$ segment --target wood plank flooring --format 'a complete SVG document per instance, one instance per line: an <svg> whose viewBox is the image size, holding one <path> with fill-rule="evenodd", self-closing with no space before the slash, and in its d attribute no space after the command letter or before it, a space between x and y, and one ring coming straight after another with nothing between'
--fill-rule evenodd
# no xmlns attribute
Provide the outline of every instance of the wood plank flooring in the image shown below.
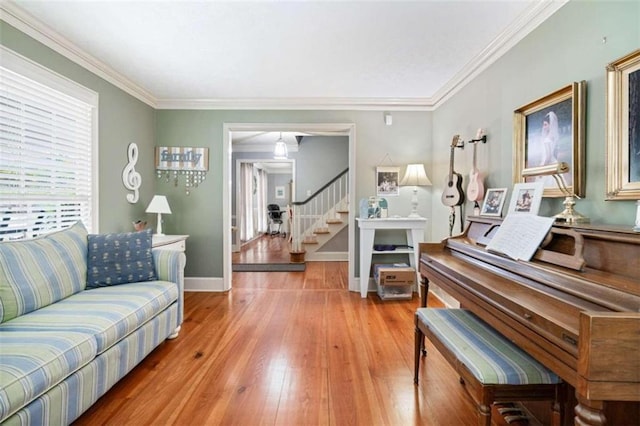
<svg viewBox="0 0 640 426"><path fill-rule="evenodd" d="M290 260L290 245L288 238L277 235L273 236L267 235L263 235L241 246L240 251L232 253L232 263L247 263L251 264L276 263L288 263Z"/></svg>
<svg viewBox="0 0 640 426"><path fill-rule="evenodd" d="M381 302L374 293L363 299L356 293L347 291L347 262L309 262L305 272L233 273L233 290L228 293L185 293L185 320L178 338L164 342L82 416L75 425L476 425L476 416L472 402L459 383L457 375L427 341L429 368L422 368L420 386L413 385L413 351L414 333L413 316L419 300Z"/></svg>

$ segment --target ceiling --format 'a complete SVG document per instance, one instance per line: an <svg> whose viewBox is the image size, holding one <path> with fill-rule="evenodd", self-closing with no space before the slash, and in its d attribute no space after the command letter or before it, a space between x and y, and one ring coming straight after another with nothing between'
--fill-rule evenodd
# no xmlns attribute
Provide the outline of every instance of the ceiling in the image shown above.
<svg viewBox="0 0 640 426"><path fill-rule="evenodd" d="M295 109L432 109L494 61L564 4L566 0L538 0L348 1L195 1L161 0L127 1L0 0L2 19L155 108Z"/></svg>

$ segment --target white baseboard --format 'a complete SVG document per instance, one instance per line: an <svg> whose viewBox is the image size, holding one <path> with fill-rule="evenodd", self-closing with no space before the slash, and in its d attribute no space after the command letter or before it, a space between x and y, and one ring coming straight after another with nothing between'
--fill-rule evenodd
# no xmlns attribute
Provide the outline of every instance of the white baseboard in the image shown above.
<svg viewBox="0 0 640 426"><path fill-rule="evenodd" d="M306 261L348 261L348 252L321 252L315 251L317 252L309 253L307 254Z"/></svg>
<svg viewBox="0 0 640 426"><path fill-rule="evenodd" d="M184 290L192 292L225 292L223 278L219 277L185 277L184 282Z"/></svg>

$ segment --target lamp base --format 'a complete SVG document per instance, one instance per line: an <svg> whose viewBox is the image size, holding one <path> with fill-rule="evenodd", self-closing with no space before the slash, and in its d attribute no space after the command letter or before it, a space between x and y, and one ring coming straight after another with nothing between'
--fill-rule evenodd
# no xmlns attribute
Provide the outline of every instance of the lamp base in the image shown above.
<svg viewBox="0 0 640 426"><path fill-rule="evenodd" d="M163 233L162 227L162 224L161 213L157 213L157 223L156 232L154 235L158 236L162 236L166 235Z"/></svg>
<svg viewBox="0 0 640 426"><path fill-rule="evenodd" d="M560 213L554 216L556 222L561 223L571 224L582 223L589 223L591 219L581 214L574 209L575 203L574 196L566 196L564 203L565 209Z"/></svg>

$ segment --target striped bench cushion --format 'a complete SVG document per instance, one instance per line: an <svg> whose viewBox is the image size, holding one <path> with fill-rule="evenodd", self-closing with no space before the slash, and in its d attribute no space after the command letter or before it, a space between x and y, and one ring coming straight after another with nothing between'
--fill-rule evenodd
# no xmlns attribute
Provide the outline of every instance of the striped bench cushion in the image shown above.
<svg viewBox="0 0 640 426"><path fill-rule="evenodd" d="M7 331L68 331L85 333L94 337L97 343L97 352L101 353L144 324L178 299L178 284L162 281L148 281L86 290L51 305L1 324L0 332Z"/></svg>
<svg viewBox="0 0 640 426"><path fill-rule="evenodd" d="M51 304L84 289L86 285L87 261L87 231L80 221L72 226L61 231L54 232L31 240L0 242L0 322L4 322Z"/></svg>
<svg viewBox="0 0 640 426"><path fill-rule="evenodd" d="M478 381L485 385L506 384L512 385L535 384L555 384L560 382L558 376L553 373L468 310L460 309L448 309L418 308L417 314L420 321L425 324L434 335L465 365Z"/></svg>
<svg viewBox="0 0 640 426"><path fill-rule="evenodd" d="M6 332L0 332L0 422L21 408L30 401L39 396L94 359L97 353L95 341L92 336L88 334L67 332L22 332L18 333Z"/></svg>

